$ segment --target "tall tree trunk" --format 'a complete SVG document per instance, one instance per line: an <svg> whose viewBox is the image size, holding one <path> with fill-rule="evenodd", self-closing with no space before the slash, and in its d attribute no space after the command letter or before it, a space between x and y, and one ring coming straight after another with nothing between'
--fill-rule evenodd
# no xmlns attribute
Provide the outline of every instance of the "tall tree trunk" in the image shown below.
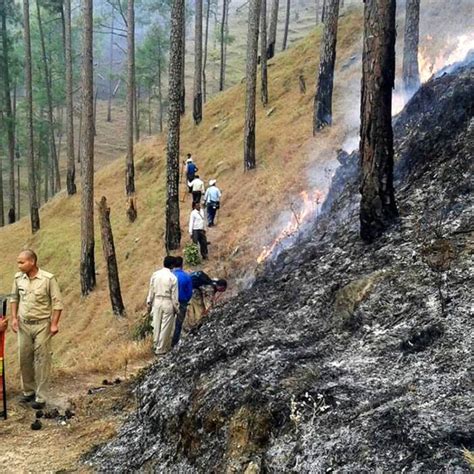
<svg viewBox="0 0 474 474"><path fill-rule="evenodd" d="M3 180L3 170L2 155L0 152L0 227L2 227L5 225L4 206L4 201ZM0 116L0 117L2 121L4 120L3 113Z"/></svg>
<svg viewBox="0 0 474 474"><path fill-rule="evenodd" d="M137 86L136 82L135 67L134 70L134 79L135 89L134 112L134 126L135 138L135 142L138 142L140 139L140 105L141 91L139 86Z"/></svg>
<svg viewBox="0 0 474 474"><path fill-rule="evenodd" d="M195 34L194 77L193 110L193 118L196 125L198 125L202 120L202 20L203 0L195 0Z"/></svg>
<svg viewBox="0 0 474 474"><path fill-rule="evenodd" d="M279 4L279 0L273 0L272 7L270 14L270 21L268 39L267 58L270 59L275 55L276 51L276 40L278 20Z"/></svg>
<svg viewBox="0 0 474 474"><path fill-rule="evenodd" d="M36 175L34 155L33 115L32 77L32 65L31 46L30 27L29 4L29 0L23 0L24 38L25 60L24 66L25 84L26 123L26 147L28 170L28 188L30 208L31 229L32 233L36 233L40 228L39 206L38 206L36 182Z"/></svg>
<svg viewBox="0 0 474 474"><path fill-rule="evenodd" d="M315 8L316 20L316 24L317 26L320 22L320 0L316 0L315 3Z"/></svg>
<svg viewBox="0 0 474 474"><path fill-rule="evenodd" d="M286 9L286 13L285 24L283 41L282 46L282 50L286 50L287 46L288 35L290 18L291 6L291 0L287 0Z"/></svg>
<svg viewBox="0 0 474 474"><path fill-rule="evenodd" d="M185 81L185 69L186 47L186 31L185 8L185 4L183 8L184 10L184 19L182 23L181 29L181 35L182 35L180 44L182 49L181 54L181 69L180 92L180 114L183 115L185 114L185 106L186 106L185 102L186 98Z"/></svg>
<svg viewBox="0 0 474 474"><path fill-rule="evenodd" d="M225 54L226 32L226 20L228 13L228 4L229 0L223 0L223 4L222 19L220 33L220 68L219 87L219 91L223 91L225 86L225 77L226 61Z"/></svg>
<svg viewBox="0 0 474 474"><path fill-rule="evenodd" d="M120 285L119 274L114 243L113 234L110 219L110 208L107 204L107 198L103 197L98 205L100 226L101 227L102 247L107 269L110 297L113 313L118 316L125 316L125 309L122 298Z"/></svg>
<svg viewBox="0 0 474 474"><path fill-rule="evenodd" d="M14 122L11 99L11 88L9 70L9 49L7 28L6 19L6 5L5 0L0 0L0 10L2 34L2 61L4 97L4 104L6 116L5 121L7 136L8 157L9 167L9 201L8 222L12 223L16 221L15 204L15 161L15 143Z"/></svg>
<svg viewBox="0 0 474 474"><path fill-rule="evenodd" d="M420 85L420 81L418 59L419 29L420 0L406 0L405 32L404 37L403 62L403 82L405 91L410 94L417 90Z"/></svg>
<svg viewBox="0 0 474 474"><path fill-rule="evenodd" d="M181 235L179 213L179 162L180 140L180 96L182 76L182 59L183 49L182 45L183 37L182 32L185 19L185 11L184 0L173 0L171 14L169 81L168 131L167 146L167 190L166 213L165 243L167 252L177 249L180 245Z"/></svg>
<svg viewBox="0 0 474 474"><path fill-rule="evenodd" d="M43 70L48 107L47 110L49 126L49 138L51 158L52 165L51 169L51 173L54 173L54 188L51 189L51 194L53 195L61 189L61 184L55 139L54 127L53 104L51 85L51 80L49 68L49 63L46 51L43 29L42 25L41 10L38 0L36 0L38 25L39 29L42 56Z"/></svg>
<svg viewBox="0 0 474 474"><path fill-rule="evenodd" d="M393 142L392 119L392 92L395 74L395 17L396 11L395 0L366 0L364 11L364 34L363 67L361 102L361 131L360 150L362 174L360 214L361 238L369 243L380 236L398 214L395 201L393 185Z"/></svg>
<svg viewBox="0 0 474 474"><path fill-rule="evenodd" d="M327 6L328 1L332 1L330 0L323 0L323 5L321 15L321 21L322 23L326 23L327 13Z"/></svg>
<svg viewBox="0 0 474 474"><path fill-rule="evenodd" d="M107 118L107 122L112 122L112 110L111 112L112 107L113 89L113 72L114 50L113 52L114 46L114 32L115 10L112 5L111 10L111 25L109 51L109 84L108 95Z"/></svg>
<svg viewBox="0 0 474 474"><path fill-rule="evenodd" d="M261 38L260 42L261 46L261 52L260 56L261 66L261 100L264 107L268 104L268 79L267 56L267 15L266 8L267 0L261 0L261 26L260 30Z"/></svg>
<svg viewBox="0 0 474 474"><path fill-rule="evenodd" d="M327 126L332 124L332 100L334 76L334 70L336 55L337 34L339 10L339 0L328 0L327 11L327 18L324 27L324 31L323 40L321 44L320 57L319 74L317 82L317 87L314 102L313 125L313 134Z"/></svg>
<svg viewBox="0 0 474 474"><path fill-rule="evenodd" d="M66 143L67 165L67 189L68 195L72 195L76 193L75 172L74 141L74 137L73 82L72 57L71 15L71 0L64 0L65 18L65 43L66 89Z"/></svg>
<svg viewBox="0 0 474 474"><path fill-rule="evenodd" d="M159 60L158 58L158 76L157 80L158 84L158 92L159 112L158 118L159 126L159 130L161 134L163 131L163 109L162 86L162 54L161 41L158 44L159 55L158 53Z"/></svg>
<svg viewBox="0 0 474 474"><path fill-rule="evenodd" d="M250 0L249 9L247 48L246 77L246 106L245 119L244 142L244 169L247 171L256 167L255 139L256 135L256 113L255 109L256 105L256 89L259 27L260 4L260 0Z"/></svg>
<svg viewBox="0 0 474 474"><path fill-rule="evenodd" d="M95 245L94 234L94 97L93 74L93 0L83 0L82 8L83 14L83 42L82 65L82 107L83 121L82 144L83 156L81 160L82 178L81 213L81 260L80 264L81 290L83 296L87 296L96 286L95 262L94 249Z"/></svg>
<svg viewBox="0 0 474 474"><path fill-rule="evenodd" d="M211 0L207 0L206 21L205 33L204 44L203 63L202 70L202 75L203 97L203 102L205 103L207 99L207 82L206 71L208 52L208 45L209 27Z"/></svg>
<svg viewBox="0 0 474 474"><path fill-rule="evenodd" d="M126 156L126 173L125 184L127 200L127 216L130 221L134 222L137 216L135 201L134 159L134 117L135 89L135 77L134 73L135 65L135 34L134 5L134 0L128 0L127 19L127 91L126 114L127 153Z"/></svg>

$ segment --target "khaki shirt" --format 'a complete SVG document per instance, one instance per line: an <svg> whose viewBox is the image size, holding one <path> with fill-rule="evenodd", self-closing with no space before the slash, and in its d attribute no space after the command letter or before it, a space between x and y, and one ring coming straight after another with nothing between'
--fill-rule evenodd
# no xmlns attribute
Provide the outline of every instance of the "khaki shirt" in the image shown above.
<svg viewBox="0 0 474 474"><path fill-rule="evenodd" d="M168 268L164 268L152 274L147 300L147 304L155 304L155 299L159 305L159 299L166 299L170 300L176 312L179 310L178 293L178 282L176 277Z"/></svg>
<svg viewBox="0 0 474 474"><path fill-rule="evenodd" d="M59 286L54 275L48 272L39 269L37 275L31 279L25 273L19 272L15 274L14 280L11 293L10 302L19 302L19 307L18 314L20 318L31 320L45 319L50 318L53 310L63 310L63 304Z"/></svg>

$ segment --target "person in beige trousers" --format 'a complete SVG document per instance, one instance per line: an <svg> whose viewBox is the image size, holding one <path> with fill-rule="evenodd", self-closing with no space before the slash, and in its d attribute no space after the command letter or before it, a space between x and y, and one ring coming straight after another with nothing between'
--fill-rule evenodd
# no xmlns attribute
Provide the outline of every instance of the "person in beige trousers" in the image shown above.
<svg viewBox="0 0 474 474"><path fill-rule="evenodd" d="M23 250L16 259L20 272L15 274L10 298L12 318L11 325L14 332L18 334L19 358L23 393L22 402L32 402L31 406L36 409L44 408L48 396L51 366L51 337L57 334L59 321L63 307L62 299L59 286L54 275L39 268L37 262L37 255L31 250Z"/></svg>
<svg viewBox="0 0 474 474"><path fill-rule="evenodd" d="M176 316L179 312L178 291L178 282L176 276L170 271L174 266L174 257L170 256L165 256L162 269L154 273L151 278L147 300L148 307L151 309L154 346L156 355L161 356L167 353L171 348L172 338L174 333Z"/></svg>

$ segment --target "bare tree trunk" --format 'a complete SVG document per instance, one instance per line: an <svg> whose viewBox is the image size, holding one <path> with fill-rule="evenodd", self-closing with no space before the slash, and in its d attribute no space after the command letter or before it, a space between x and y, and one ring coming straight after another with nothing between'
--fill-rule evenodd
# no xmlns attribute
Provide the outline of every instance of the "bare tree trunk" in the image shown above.
<svg viewBox="0 0 474 474"><path fill-rule="evenodd" d="M223 91L225 86L225 71L226 67L225 54L226 30L226 20L228 13L228 4L229 0L223 0L223 6L221 27L220 36L220 70L219 87L219 91Z"/></svg>
<svg viewBox="0 0 474 474"><path fill-rule="evenodd" d="M148 135L151 136L152 132L152 124L151 126L152 119L151 106L152 94L152 90L150 85L148 92Z"/></svg>
<svg viewBox="0 0 474 474"><path fill-rule="evenodd" d="M183 25L185 21L185 9L184 0L173 0L171 14L169 81L168 131L167 148L167 190L165 244L167 252L179 248L181 236L179 213L179 162L180 140L180 96L182 76L183 33Z"/></svg>
<svg viewBox="0 0 474 474"><path fill-rule="evenodd" d="M256 122L256 114L255 110L256 104L256 89L259 27L260 4L260 0L250 0L249 9L247 48L246 77L246 107L245 120L244 143L244 169L247 171L256 168L255 138Z"/></svg>
<svg viewBox="0 0 474 474"><path fill-rule="evenodd" d="M286 50L287 46L288 34L290 18L291 4L291 0L287 0L286 9L286 13L285 24L283 41L282 46L282 50Z"/></svg>
<svg viewBox="0 0 474 474"><path fill-rule="evenodd" d="M203 0L195 0L195 34L194 77L193 112L193 118L196 125L198 125L202 120L202 20Z"/></svg>
<svg viewBox="0 0 474 474"><path fill-rule="evenodd" d="M323 0L323 4L321 16L321 21L322 23L326 23L327 13L327 2L332 0Z"/></svg>
<svg viewBox="0 0 474 474"><path fill-rule="evenodd" d="M127 19L127 91L126 114L126 127L127 143L126 166L126 171L125 184L127 200L127 215L130 222L135 222L137 215L135 200L134 160L134 117L135 89L135 78L134 74L135 62L135 34L134 5L134 0L128 0Z"/></svg>
<svg viewBox="0 0 474 474"><path fill-rule="evenodd" d="M360 150L362 173L360 216L362 239L370 243L381 235L398 214L395 201L393 185L393 142L392 119L392 92L395 74L395 17L396 11L395 0L367 0L364 9L364 35L363 68L361 103L361 133Z"/></svg>
<svg viewBox="0 0 474 474"><path fill-rule="evenodd" d="M107 118L107 122L112 122L112 110L111 112L112 107L113 89L113 72L114 50L113 52L114 46L114 30L115 14L115 10L112 5L111 12L111 25L109 51L109 86L108 95Z"/></svg>
<svg viewBox="0 0 474 474"><path fill-rule="evenodd" d="M2 61L4 97L4 104L6 116L5 121L7 134L8 150L9 174L9 202L8 221L10 224L16 221L15 208L15 179L14 175L15 163L15 143L14 122L11 99L9 67L9 51L8 36L6 20L6 7L5 0L0 0L0 10L2 34Z"/></svg>
<svg viewBox="0 0 474 474"><path fill-rule="evenodd" d="M82 65L82 109L84 128L82 135L82 142L83 156L81 161L82 175L81 220L81 257L80 270L82 295L87 296L96 286L95 262L94 249L95 245L94 234L94 97L93 74L93 0L83 0L82 8L83 14L83 42Z"/></svg>
<svg viewBox="0 0 474 474"><path fill-rule="evenodd" d="M51 88L51 80L49 68L49 62L47 57L41 15L41 9L38 0L36 0L38 25L39 29L42 54L43 71L48 105L47 112L50 131L49 135L51 159L52 162L51 173L54 173L54 188L51 189L51 194L53 195L61 189L61 183L57 153L55 140L54 127L53 102Z"/></svg>
<svg viewBox="0 0 474 474"><path fill-rule="evenodd" d="M268 104L268 78L267 55L267 15L266 8L267 0L261 0L261 38L260 42L261 46L261 52L260 56L261 66L261 100L264 107Z"/></svg>
<svg viewBox="0 0 474 474"><path fill-rule="evenodd" d="M0 152L0 227L2 227L5 225L4 206L4 201L3 180L3 170L2 155ZM1 119L4 120L3 113L0 116Z"/></svg>
<svg viewBox="0 0 474 474"><path fill-rule="evenodd" d="M328 0L327 11L327 18L324 27L324 33L321 45L319 73L314 103L313 126L313 136L318 131L332 124L332 100L334 76L334 70L336 55L337 34L339 10L339 0Z"/></svg>
<svg viewBox="0 0 474 474"><path fill-rule="evenodd" d="M119 274L114 243L113 234L110 219L110 208L107 204L107 199L103 196L99 204L98 202L99 217L101 232L103 252L107 268L110 297L113 313L118 316L125 316L125 310L122 298L120 285Z"/></svg>
<svg viewBox="0 0 474 474"><path fill-rule="evenodd" d="M134 124L135 138L135 142L138 142L140 139L140 105L141 91L139 86L137 86L135 76L135 67L134 70L134 79L135 89L134 112Z"/></svg>
<svg viewBox="0 0 474 474"><path fill-rule="evenodd" d="M276 39L278 20L279 0L273 0L272 7L270 15L270 20L268 40L267 57L269 59L275 55L276 51Z"/></svg>
<svg viewBox="0 0 474 474"><path fill-rule="evenodd" d="M315 8L316 24L317 26L320 22L320 0L316 0L315 3Z"/></svg>
<svg viewBox="0 0 474 474"><path fill-rule="evenodd" d="M77 160L78 163L81 163L81 159L82 133L82 123L83 119L82 110L82 106L81 104L81 109L79 119L78 141ZM82 165L80 168L80 173L82 177ZM82 103L82 99L81 97L81 101Z"/></svg>
<svg viewBox="0 0 474 474"><path fill-rule="evenodd" d="M65 18L65 43L66 89L66 136L67 172L67 189L68 195L74 195L77 191L75 179L74 136L73 85L72 52L71 19L71 0L64 0Z"/></svg>
<svg viewBox="0 0 474 474"><path fill-rule="evenodd" d="M181 33L182 37L180 42L182 50L181 55L181 63L182 61L181 67L180 102L180 114L183 115L185 114L185 102L186 98L185 81L185 69L186 47L186 32L185 9L185 4L184 6L184 19L182 25L182 29Z"/></svg>
<svg viewBox="0 0 474 474"><path fill-rule="evenodd" d="M206 21L204 47L202 74L203 96L203 102L205 103L207 99L207 82L206 71L208 51L208 46L209 26L210 14L211 0L207 0Z"/></svg>
<svg viewBox="0 0 474 474"><path fill-rule="evenodd" d="M159 123L159 130L161 134L163 131L163 110L162 87L162 61L161 63L162 54L161 43L159 42L158 47L159 51L158 70L158 76L157 80L158 84L158 90L159 112L158 121Z"/></svg>
<svg viewBox="0 0 474 474"><path fill-rule="evenodd" d="M26 134L28 173L28 187L30 207L30 211L31 227L32 233L36 233L40 228L39 208L37 198L36 178L34 154L33 117L32 75L32 67L31 46L30 29L29 0L23 0L24 36L25 60L24 66L25 70L25 93L26 115Z"/></svg>
<svg viewBox="0 0 474 474"><path fill-rule="evenodd" d="M418 58L419 28L420 0L406 0L405 32L404 37L403 62L403 82L405 91L410 94L417 90L420 85Z"/></svg>

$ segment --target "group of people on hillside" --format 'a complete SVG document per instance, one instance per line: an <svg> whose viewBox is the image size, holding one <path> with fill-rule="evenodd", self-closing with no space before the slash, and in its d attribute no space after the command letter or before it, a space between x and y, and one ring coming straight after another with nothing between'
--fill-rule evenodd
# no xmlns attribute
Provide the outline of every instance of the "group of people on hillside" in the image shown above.
<svg viewBox="0 0 474 474"><path fill-rule="evenodd" d="M206 190L204 182L197 173L198 169L190 153L188 153L186 161L186 178L189 191L192 195L192 210L189 220L189 233L194 243L199 246L200 252L203 259L208 259L208 245L206 233L206 221L202 204L203 203L207 213L207 227L211 227L215 226L216 215L221 203L222 192L218 187L216 179L210 179Z"/></svg>
<svg viewBox="0 0 474 474"><path fill-rule="evenodd" d="M0 332L7 331L9 322L13 331L18 334L19 360L23 395L19 401L37 409L43 409L48 400L51 368L51 338L59 332L59 322L63 308L63 303L59 285L54 275L39 268L37 254L33 251L28 249L22 251L17 258L19 272L15 274L11 293L9 299L11 310L11 322L0 315ZM152 275L146 300L152 317L154 350L157 355L163 355L179 342L183 327L190 329L198 325L215 303L218 294L228 289L226 279L212 279L201 270L189 274L183 270L183 259L179 256L168 256L164 258L163 268Z"/></svg>
<svg viewBox="0 0 474 474"><path fill-rule="evenodd" d="M227 287L226 279L212 279L202 271L189 274L183 270L183 259L179 256L165 256L163 263L163 268L155 272L151 277L147 299L147 305L152 317L153 338L155 354L161 356L165 354L179 342L183 326L187 325L189 329L197 325L215 302L216 294L225 291Z"/></svg>

